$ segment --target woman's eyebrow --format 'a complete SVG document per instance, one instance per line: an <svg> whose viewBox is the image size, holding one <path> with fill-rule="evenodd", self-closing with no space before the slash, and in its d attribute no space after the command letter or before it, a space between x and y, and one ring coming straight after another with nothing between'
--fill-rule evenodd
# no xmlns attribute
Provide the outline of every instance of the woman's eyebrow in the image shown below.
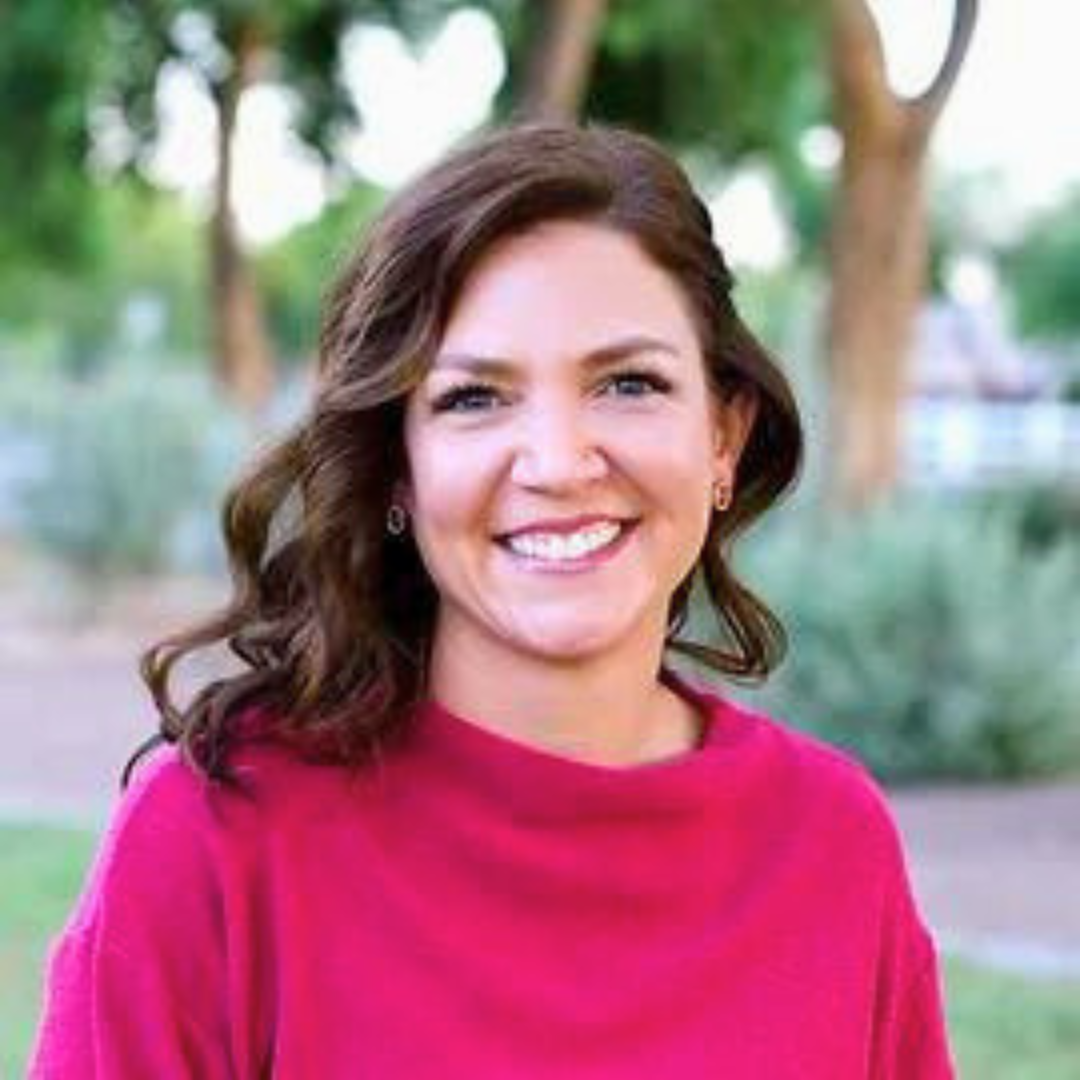
<svg viewBox="0 0 1080 1080"><path fill-rule="evenodd" d="M664 353L674 356L680 355L677 347L669 342L649 335L638 334L622 338L589 351L581 359L581 365L590 370L605 367L641 353ZM432 368L445 369L457 369L472 375L496 378L511 376L519 365L511 359L497 356L486 356L456 351L450 351L436 355Z"/></svg>

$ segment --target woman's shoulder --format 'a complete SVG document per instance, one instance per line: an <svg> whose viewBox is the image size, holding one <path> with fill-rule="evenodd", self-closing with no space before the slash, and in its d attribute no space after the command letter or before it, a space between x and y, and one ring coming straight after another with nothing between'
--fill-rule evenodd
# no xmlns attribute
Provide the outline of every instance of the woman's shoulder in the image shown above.
<svg viewBox="0 0 1080 1080"><path fill-rule="evenodd" d="M765 748L757 759L764 763L757 778L755 805L761 807L760 818L768 821L815 864L822 858L856 876L863 890L875 883L875 891L887 908L887 918L918 929L922 925L913 903L903 839L885 789L867 767L849 752L795 726L789 721L741 702L729 704L733 723L745 725L754 742ZM926 935L919 929L916 935L922 939Z"/></svg>
<svg viewBox="0 0 1080 1080"><path fill-rule="evenodd" d="M66 927L71 934L113 924L129 906L159 900L162 908L173 898L191 896L200 883L209 883L212 845L209 833L212 817L203 781L172 746L162 746L142 758L115 805L100 839L82 891Z"/></svg>
<svg viewBox="0 0 1080 1080"><path fill-rule="evenodd" d="M329 789L341 782L330 775L336 770L310 764L284 747L269 743L240 746L229 758L232 781L211 779L172 744L162 745L147 753L136 765L115 806L101 838L72 927L96 920L110 897L137 898L174 907L178 897L201 893L208 897L218 892L223 878L237 876L263 859L269 837L289 832L290 822L319 816L316 808L330 798Z"/></svg>
<svg viewBox="0 0 1080 1080"><path fill-rule="evenodd" d="M742 726L751 739L763 746L762 760L768 762L766 784L781 786L792 813L806 814L810 819L835 823L838 829L855 828L893 849L898 844L897 829L885 790L866 765L850 752L803 729L789 719L745 702L726 699L724 705L731 723Z"/></svg>
<svg viewBox="0 0 1080 1080"><path fill-rule="evenodd" d="M177 746L166 744L149 751L138 761L118 799L103 838L102 848L106 853L115 848L124 853L145 844L157 844L174 836L196 836L211 819L208 798L209 786L204 777L186 761Z"/></svg>
<svg viewBox="0 0 1080 1080"><path fill-rule="evenodd" d="M266 827L273 819L299 812L308 804L323 801L343 787L350 771L344 766L314 762L283 740L268 736L241 739L229 751L225 759L225 774L220 778L209 775L178 746L170 744L157 747L138 764L118 806L114 821L117 828L131 828L141 824L152 831L176 821L188 828L200 827L210 835L227 828Z"/></svg>

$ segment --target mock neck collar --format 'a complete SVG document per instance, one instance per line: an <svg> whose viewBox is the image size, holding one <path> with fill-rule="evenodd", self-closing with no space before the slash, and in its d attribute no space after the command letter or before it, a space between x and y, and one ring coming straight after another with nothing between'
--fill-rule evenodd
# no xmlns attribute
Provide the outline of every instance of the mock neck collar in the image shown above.
<svg viewBox="0 0 1080 1080"><path fill-rule="evenodd" d="M621 766L607 766L569 757L514 738L452 712L435 700L428 700L417 708L406 750L424 767L436 771L436 780L459 784L475 798L488 798L507 815L535 821L570 824L596 817L675 814L680 816L697 810L717 793L717 785L723 783L734 751L747 737L746 713L716 692L666 668L661 671L661 681L693 705L703 721L699 744L687 751L650 762Z"/></svg>

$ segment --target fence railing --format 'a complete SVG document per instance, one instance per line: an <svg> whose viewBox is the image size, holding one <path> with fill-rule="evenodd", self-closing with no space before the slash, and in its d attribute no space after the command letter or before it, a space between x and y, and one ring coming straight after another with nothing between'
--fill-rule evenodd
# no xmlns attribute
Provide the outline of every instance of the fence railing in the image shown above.
<svg viewBox="0 0 1080 1080"><path fill-rule="evenodd" d="M1080 481L1080 405L1054 402L977 402L921 400L911 403L905 415L905 471L910 481L923 485L977 486L1021 480Z"/></svg>

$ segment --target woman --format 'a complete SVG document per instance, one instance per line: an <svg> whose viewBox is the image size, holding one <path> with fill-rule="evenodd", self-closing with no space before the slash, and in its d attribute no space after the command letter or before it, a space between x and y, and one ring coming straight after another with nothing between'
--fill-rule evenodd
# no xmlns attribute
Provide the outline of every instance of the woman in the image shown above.
<svg viewBox="0 0 1080 1080"><path fill-rule="evenodd" d="M392 201L327 301L318 388L308 416L233 489L223 520L236 591L220 616L151 650L143 667L161 712L164 743L134 774L77 909L54 950L36 1077L755 1078L934 1078L950 1076L933 945L913 903L896 832L875 784L846 757L673 672L665 652L681 652L733 679L761 679L777 664L784 639L775 618L732 574L731 540L792 484L802 453L798 416L784 377L739 320L707 212L676 165L649 140L618 130L540 124L500 130L453 154ZM167 691L172 666L193 651L225 642L243 665L179 707ZM695 578L719 616L719 648L680 638Z"/></svg>

